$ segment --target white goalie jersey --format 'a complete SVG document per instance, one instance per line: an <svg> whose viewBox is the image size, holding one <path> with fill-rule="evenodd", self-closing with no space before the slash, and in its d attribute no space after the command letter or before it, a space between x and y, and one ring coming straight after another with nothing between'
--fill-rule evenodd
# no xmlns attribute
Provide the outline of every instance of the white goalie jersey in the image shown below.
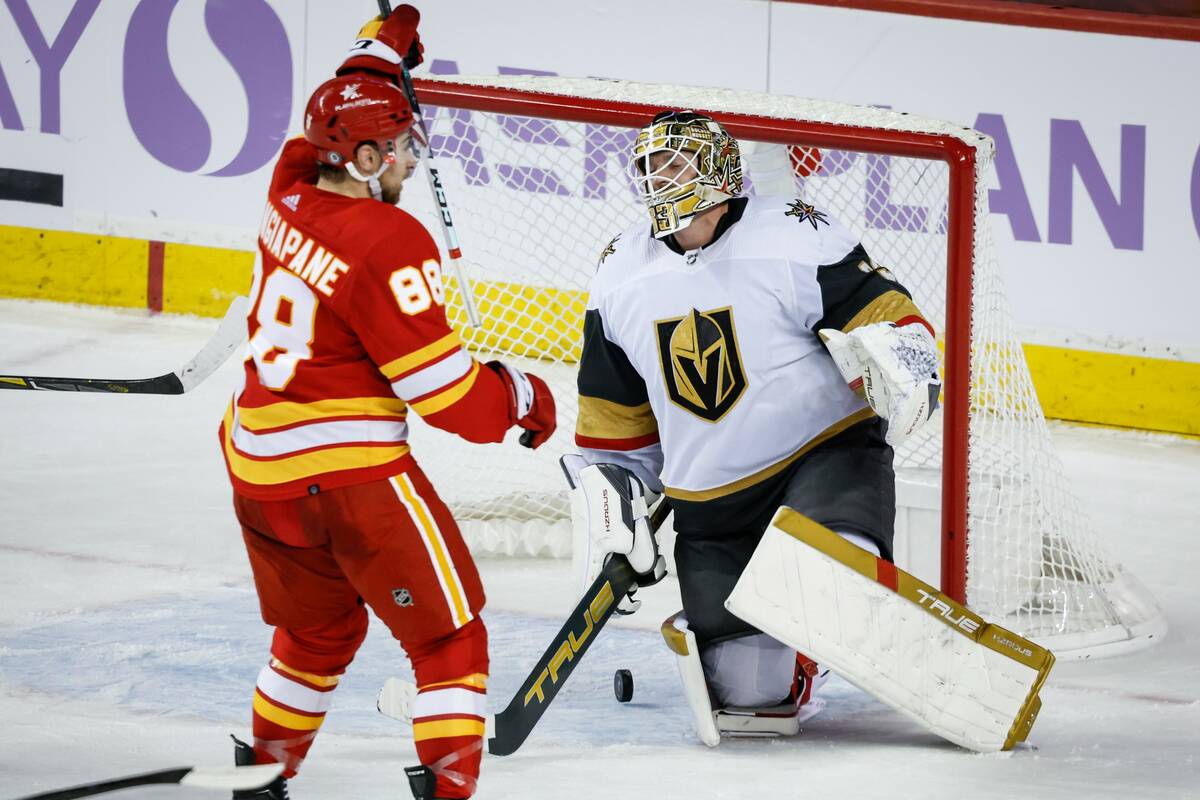
<svg viewBox="0 0 1200 800"><path fill-rule="evenodd" d="M775 475L819 443L874 414L848 385L815 331L826 327L845 331L874 322L924 322L906 290L885 269L875 266L854 235L828 215L798 199L768 197L733 199L718 226L716 240L700 250L680 253L672 242L654 239L643 222L615 237L604 250L591 285L579 377L578 444L589 462L610 461L632 468L648 485L681 502L702 502L730 495Z"/></svg>

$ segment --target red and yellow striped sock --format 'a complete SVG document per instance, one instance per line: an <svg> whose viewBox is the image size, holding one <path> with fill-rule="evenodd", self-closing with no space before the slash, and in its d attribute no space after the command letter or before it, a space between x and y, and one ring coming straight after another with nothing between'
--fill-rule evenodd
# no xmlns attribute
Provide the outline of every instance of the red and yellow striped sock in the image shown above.
<svg viewBox="0 0 1200 800"><path fill-rule="evenodd" d="M413 736L420 762L431 768L437 777L437 797L468 798L474 793L479 773L485 730L487 674L475 673L456 679L419 686L413 705Z"/></svg>
<svg viewBox="0 0 1200 800"><path fill-rule="evenodd" d="M294 670L275 658L259 673L253 703L253 721L254 749L258 763L279 762L285 765L284 776L290 778L297 772L312 743L329 707L333 691L338 685L341 675L322 675Z"/></svg>

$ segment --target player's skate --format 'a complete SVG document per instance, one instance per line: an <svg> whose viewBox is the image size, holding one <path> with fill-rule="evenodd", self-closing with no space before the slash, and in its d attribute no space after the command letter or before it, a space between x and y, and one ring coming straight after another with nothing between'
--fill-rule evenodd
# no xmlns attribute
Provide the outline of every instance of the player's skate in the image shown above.
<svg viewBox="0 0 1200 800"><path fill-rule="evenodd" d="M255 790L249 790L233 791L233 800L289 800L289 796L286 779L280 776L268 785ZM231 737L235 744L235 766L246 766L256 764L255 752L251 746L235 737Z"/></svg>
<svg viewBox="0 0 1200 800"><path fill-rule="evenodd" d="M717 746L722 735L741 737L785 736L798 734L802 723L819 713L824 708L824 701L812 695L826 679L826 671L813 661L799 653L795 654L795 667L790 696L781 703L773 705L728 705L715 709L712 705L714 696L705 673L694 634L688 627L686 617L681 612L665 620L662 626L662 633L668 645L676 654L686 697L693 714L697 735L707 746Z"/></svg>
<svg viewBox="0 0 1200 800"><path fill-rule="evenodd" d="M404 768L415 800L435 800L436 780L436 775L430 767L423 765Z"/></svg>

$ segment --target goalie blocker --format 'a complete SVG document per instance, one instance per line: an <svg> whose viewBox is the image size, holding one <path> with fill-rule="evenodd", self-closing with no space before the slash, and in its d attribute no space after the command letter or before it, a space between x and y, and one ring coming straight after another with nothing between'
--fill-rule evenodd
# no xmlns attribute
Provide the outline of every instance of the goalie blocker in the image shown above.
<svg viewBox="0 0 1200 800"><path fill-rule="evenodd" d="M731 613L820 662L844 678L952 743L980 752L1008 750L1027 738L1041 705L1038 694L1055 660L1048 650L982 618L906 572L860 548L790 508L781 507L725 604Z"/></svg>
<svg viewBox="0 0 1200 800"><path fill-rule="evenodd" d="M589 464L579 454L567 454L560 458L560 465L569 484L573 526L572 568L577 583L583 591L593 582L606 562L614 555L625 555L638 577L637 584L619 599L617 613L632 614L640 607L640 601L633 598L638 586L650 586L661 580L666 573L666 562L659 550L649 511L655 498L648 498L643 484L630 470L615 464Z"/></svg>

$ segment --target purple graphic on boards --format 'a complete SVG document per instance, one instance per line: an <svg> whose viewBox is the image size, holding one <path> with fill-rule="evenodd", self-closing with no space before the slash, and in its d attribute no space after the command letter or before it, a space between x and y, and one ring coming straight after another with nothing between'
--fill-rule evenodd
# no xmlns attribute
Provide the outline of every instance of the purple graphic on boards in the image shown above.
<svg viewBox="0 0 1200 800"><path fill-rule="evenodd" d="M1073 239L1074 177L1078 175L1114 247L1118 249L1142 250L1144 241L1145 201L1146 127L1138 125L1120 125L1120 148L1119 189L1115 194L1079 120L1052 119L1050 130L1050 169L1048 242L1071 245Z"/></svg>
<svg viewBox="0 0 1200 800"><path fill-rule="evenodd" d="M1193 164L1191 176L1191 207L1194 225L1198 236L1200 236L1200 148L1198 148Z"/></svg>
<svg viewBox="0 0 1200 800"><path fill-rule="evenodd" d="M61 133L61 71L98 7L100 0L80 0L74 4L61 28L50 43L39 25L27 0L6 0L6 4L23 39L38 67L40 83L41 133ZM23 130L15 104L1 72L0 74L0 99L0 121L6 129Z"/></svg>
<svg viewBox="0 0 1200 800"><path fill-rule="evenodd" d="M205 9L206 26L215 45L237 72L245 89L249 113L246 137L240 150L230 163L210 174L216 176L235 176L252 172L272 159L286 138L291 110L293 72L291 51L285 29L273 10L264 0L209 0Z"/></svg>
<svg viewBox="0 0 1200 800"><path fill-rule="evenodd" d="M243 175L257 170L273 158L285 138L291 111L292 79L292 57L287 35L277 15L264 0L206 0L204 23L215 46L236 72L242 84L249 113L246 133L240 150L228 164L208 174L222 177ZM127 114L134 134L146 150L159 161L182 172L196 172L210 159L212 142L210 123L180 85L170 65L167 44L168 23L179 0L142 0L132 14L125 42L123 86ZM213 119L211 124L223 124L221 119Z"/></svg>

